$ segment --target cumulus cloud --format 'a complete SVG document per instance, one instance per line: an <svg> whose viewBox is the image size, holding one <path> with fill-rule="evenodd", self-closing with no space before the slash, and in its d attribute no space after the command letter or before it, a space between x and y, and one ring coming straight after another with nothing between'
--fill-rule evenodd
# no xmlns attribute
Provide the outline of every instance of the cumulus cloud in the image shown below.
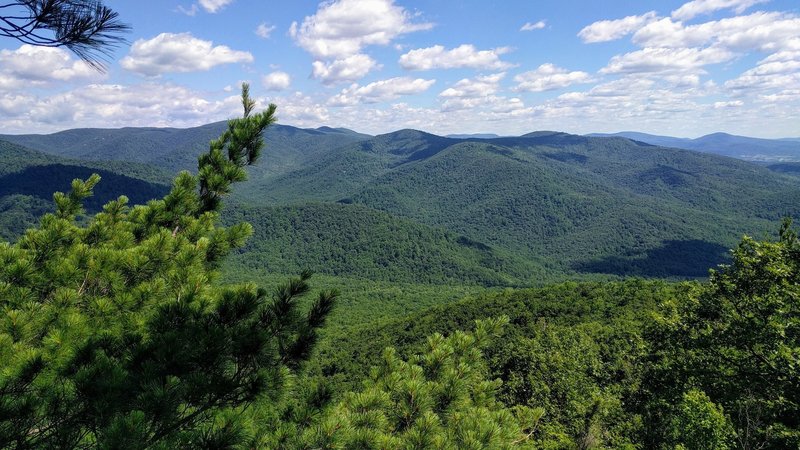
<svg viewBox="0 0 800 450"><path fill-rule="evenodd" d="M532 31L541 29L545 28L546 24L546 20L540 20L540 21L533 23L535 22L528 22L523 25L520 29L520 31Z"/></svg>
<svg viewBox="0 0 800 450"><path fill-rule="evenodd" d="M740 100L736 100L734 101L715 102L713 105L714 109L729 108L742 107L744 104L744 102Z"/></svg>
<svg viewBox="0 0 800 450"><path fill-rule="evenodd" d="M39 97L31 95L19 97L0 95L0 108L12 110L13 114L5 114L0 124L0 128L7 132L44 132L79 127L169 126L176 127L196 126L241 115L240 96L234 95L219 99L208 99L203 95L185 87L168 84L147 83L127 86L111 84L92 84L56 94ZM14 106L25 105L24 109Z"/></svg>
<svg viewBox="0 0 800 450"><path fill-rule="evenodd" d="M697 16L724 9L733 9L737 14L741 14L747 9L754 5L766 2L770 0L693 0L672 11L671 16L678 20L689 20Z"/></svg>
<svg viewBox="0 0 800 450"><path fill-rule="evenodd" d="M687 71L700 71L704 65L721 63L733 59L735 55L729 51L721 48L710 48L701 49L695 48L647 48L613 57L607 66L599 71L604 74L627 73L663 73Z"/></svg>
<svg viewBox="0 0 800 450"><path fill-rule="evenodd" d="M359 53L366 45L388 45L395 38L401 35L417 31L430 29L433 25L429 23L413 23L413 15L400 6L395 5L393 0L336 0L322 3L314 15L305 17L301 25L294 21L290 28L290 34L300 46L316 57L322 59L347 57Z"/></svg>
<svg viewBox="0 0 800 450"><path fill-rule="evenodd" d="M468 68L496 70L501 70L513 67L513 64L500 60L500 56L511 51L506 46L489 50L477 50L473 45L464 44L448 51L441 45L425 48L412 50L400 57L399 63L405 70L428 70L435 69Z"/></svg>
<svg viewBox="0 0 800 450"><path fill-rule="evenodd" d="M588 73L581 71L569 71L549 63L541 64L536 70L525 72L514 77L514 79L518 84L515 89L516 91L539 92L563 88L574 84L585 83L592 81L591 77Z"/></svg>
<svg viewBox="0 0 800 450"><path fill-rule="evenodd" d="M80 81L99 77L99 74L83 61L73 59L71 55L64 49L33 46L25 44L15 50L0 49L0 89L10 89L33 85L45 85L53 82Z"/></svg>
<svg viewBox="0 0 800 450"><path fill-rule="evenodd" d="M316 79L320 79L325 85L330 85L346 81L355 81L365 76L374 68L378 67L376 61L364 54L358 54L330 62L316 61L312 64L312 76Z"/></svg>
<svg viewBox="0 0 800 450"><path fill-rule="evenodd" d="M427 90L434 84L436 80L427 80L419 78L415 79L407 77L397 77L389 79L378 81L362 86L354 84L347 88L342 90L339 94L329 99L328 104L332 106L350 106L363 103L370 104L393 100L402 96L418 94Z"/></svg>
<svg viewBox="0 0 800 450"><path fill-rule="evenodd" d="M604 20L595 22L583 28L577 35L586 43L595 43L615 40L632 33L647 24L655 20L657 16L655 11L651 11L641 15L634 15L614 20Z"/></svg>
<svg viewBox="0 0 800 450"><path fill-rule="evenodd" d="M214 46L212 42L196 38L189 33L163 33L149 40L140 39L134 43L129 54L120 61L122 68L148 76L155 76L171 72L185 72L206 71L217 65L242 62L253 62L253 57L249 52L233 50L224 45Z"/></svg>
<svg viewBox="0 0 800 450"><path fill-rule="evenodd" d="M726 48L733 51L773 51L792 47L795 39L800 38L800 18L777 12L757 12L752 14L721 19L694 25L688 25L665 18L648 24L637 31L633 37L633 42L644 47L666 47L679 48L712 45Z"/></svg>
<svg viewBox="0 0 800 450"><path fill-rule="evenodd" d="M295 92L293 95L277 98L273 101L280 105L280 115L282 123L290 123L295 126L316 127L323 125L330 125L331 117L327 108L317 100L300 92Z"/></svg>
<svg viewBox="0 0 800 450"><path fill-rule="evenodd" d="M203 9L210 13L215 13L219 11L225 7L229 4L233 2L233 0L198 0Z"/></svg>
<svg viewBox="0 0 800 450"><path fill-rule="evenodd" d="M439 97L446 98L482 97L496 93L499 89L499 83L505 76L505 72L482 76L471 79L463 79L459 81L451 87L446 89L439 94Z"/></svg>
<svg viewBox="0 0 800 450"><path fill-rule="evenodd" d="M273 25L269 25L265 22L261 22L263 23L259 24L255 31L256 35L264 39L268 39L273 31L277 28Z"/></svg>
<svg viewBox="0 0 800 450"><path fill-rule="evenodd" d="M291 83L291 79L289 74L285 72L280 71L276 71L265 75L262 79L262 85L268 90L283 90L288 88Z"/></svg>
<svg viewBox="0 0 800 450"><path fill-rule="evenodd" d="M782 52L771 55L760 62L755 67L746 71L736 78L726 81L724 86L733 96L740 96L752 93L761 93L761 95L779 95L784 92L798 89L800 85L800 55L788 52Z"/></svg>

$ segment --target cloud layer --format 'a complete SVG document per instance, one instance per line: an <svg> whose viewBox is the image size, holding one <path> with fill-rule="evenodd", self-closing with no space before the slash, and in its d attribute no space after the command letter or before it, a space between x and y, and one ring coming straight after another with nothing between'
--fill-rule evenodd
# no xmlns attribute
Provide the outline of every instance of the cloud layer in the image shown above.
<svg viewBox="0 0 800 450"><path fill-rule="evenodd" d="M233 50L225 45L214 46L212 42L196 38L189 33L162 33L150 40L137 40L133 45L129 54L121 60L120 65L125 69L148 76L156 76L167 73L206 71L218 65L234 63L244 63L253 62L254 58L250 52Z"/></svg>

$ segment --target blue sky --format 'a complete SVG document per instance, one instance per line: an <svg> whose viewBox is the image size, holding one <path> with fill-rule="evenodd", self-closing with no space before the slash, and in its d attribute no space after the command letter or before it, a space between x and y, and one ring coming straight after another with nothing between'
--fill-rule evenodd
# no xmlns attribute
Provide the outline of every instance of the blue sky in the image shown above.
<svg viewBox="0 0 800 450"><path fill-rule="evenodd" d="M237 93L241 82L248 81L260 103L276 102L281 123L304 127L341 126L373 134L411 127L439 134L491 132L499 134L518 134L547 129L576 133L634 131L688 137L719 131L759 137L800 137L800 2L792 0L598 1L464 0L346 0L279 2L256 0L112 0L107 2L132 28L129 45L119 46L103 75L92 70L66 50L28 47L9 39L0 39L0 133L41 133L81 127L164 126L189 127L236 116L239 112Z"/></svg>

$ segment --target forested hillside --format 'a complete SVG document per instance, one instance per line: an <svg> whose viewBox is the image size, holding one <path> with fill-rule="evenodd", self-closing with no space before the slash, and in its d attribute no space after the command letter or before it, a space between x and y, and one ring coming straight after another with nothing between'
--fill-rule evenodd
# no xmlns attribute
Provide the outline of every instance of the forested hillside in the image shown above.
<svg viewBox="0 0 800 450"><path fill-rule="evenodd" d="M291 273L309 269L317 273L348 277L360 277L378 281L409 282L428 284L459 284L493 286L516 286L540 283L544 280L542 269L526 260L440 228L433 228L358 205L312 203L296 206L252 208L242 207L230 212L225 220L234 223L245 221L253 225L255 231L252 239L230 262L237 266L272 273L283 271Z"/></svg>
<svg viewBox="0 0 800 450"><path fill-rule="evenodd" d="M16 243L0 245L3 315L0 324L0 356L9 361L0 376L0 447L357 448L792 448L799 445L796 320L800 246L789 220L780 229L779 240L744 238L731 254L726 250L746 232L774 236L780 216L798 214L798 180L769 168L718 156L664 148L619 138L593 138L546 131L510 138L448 138L407 130L373 138L338 129L301 130L283 126L276 135L295 143L264 154L283 166L244 172L259 157L260 129L271 124L273 109L250 117L244 88L245 118L234 121L200 158L198 175L183 172L167 187L162 167L137 161L68 159L5 142L0 148L7 163L0 173L0 225ZM323 291L308 297L313 270ZM626 275L647 277L613 281L585 281ZM705 280L709 268L732 257ZM700 278L681 282L651 278ZM277 287L270 293L253 282ZM129 207L122 194L142 206Z"/></svg>
<svg viewBox="0 0 800 450"><path fill-rule="evenodd" d="M415 2L408 0L319 0L311 2L197 1L13 0L0 4L0 229L0 450L800 450L800 104L800 17L797 0L686 0L671 2ZM626 129L698 137L694 139L636 132L593 133Z"/></svg>
<svg viewBox="0 0 800 450"><path fill-rule="evenodd" d="M103 161L93 162L57 157L4 141L0 141L0 186L0 237L9 240L20 236L26 229L35 224L42 215L53 210L52 197L55 191L68 191L74 179L85 179L94 173L101 175L105 181L95 189L94 195L84 202L88 212L97 213L105 203L125 194L133 204L142 204L153 199L162 197L167 191L170 177L163 171L155 167L127 161Z"/></svg>
<svg viewBox="0 0 800 450"><path fill-rule="evenodd" d="M767 162L800 162L800 140L795 138L781 139L763 139L732 135L725 133L713 133L693 139L662 136L633 132L622 132L611 134L592 134L588 136L619 136L659 146L669 147L692 150L726 156L750 161Z"/></svg>
<svg viewBox="0 0 800 450"><path fill-rule="evenodd" d="M337 263L332 260L333 249L342 249L334 233L353 221L354 209L335 205L358 204L390 215L379 216L363 208L365 216L396 223L392 226L446 230L462 242L446 244L457 252L445 258L448 275L425 274L425 282L497 284L537 284L569 276L704 277L708 268L726 260L727 251L743 234L764 235L780 217L798 215L800 200L797 180L775 172L791 172L791 168L765 167L710 154L659 147L617 137L586 137L553 132L537 132L517 137L447 138L408 129L373 137L335 128L303 129L277 125L265 133L267 164L253 169L249 179L232 193L236 205L249 207L248 220L263 212L275 222L252 220L265 245L248 247L241 259L275 267L314 267L324 273L384 280L409 280L410 266L389 263L408 251L384 248L385 237L352 231L364 245L354 266L354 253ZM18 185L14 177L41 180L38 198L48 198L48 192L64 188L64 183L32 173L46 169L26 167L36 161L96 167L151 182L164 180L156 173L190 167L204 143L222 124L214 124L190 129L73 130L52 135L15 136L16 140L47 152L25 157L10 157L8 187ZM275 223L289 223L290 205L302 205L315 201L321 218L306 221L287 235L269 236ZM401 246L440 248L423 232L410 234ZM19 199L8 198L3 205L25 224L33 223L32 215L17 207ZM79 163L56 162L52 153L82 158ZM129 190L143 199L151 196L146 186ZM98 191L97 202L89 205L90 211L109 197ZM45 206L33 201L32 211L42 211ZM6 192L37 197L35 192L10 192L6 186ZM129 180L104 185L122 186L133 182ZM303 242L303 252L289 242ZM115 161L98 161L109 155ZM253 212L268 205L274 209ZM11 237L22 228L4 234Z"/></svg>

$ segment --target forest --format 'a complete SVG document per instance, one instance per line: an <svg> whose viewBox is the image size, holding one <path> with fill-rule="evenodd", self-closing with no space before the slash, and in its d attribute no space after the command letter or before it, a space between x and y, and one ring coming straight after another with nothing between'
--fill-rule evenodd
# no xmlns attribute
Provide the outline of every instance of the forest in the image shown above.
<svg viewBox="0 0 800 450"><path fill-rule="evenodd" d="M528 158L586 165L603 150L608 156L581 171L597 174L598 191L617 196L626 184L645 212L653 196L669 195L662 207L680 209L687 198L698 205L733 188L709 174L690 190L680 186L698 178L667 168L665 158L716 159L678 151L654 153L658 169L644 168L645 177L619 175L618 185L602 185L619 150L637 144L619 140L578 142L568 135L522 137L539 143L477 143L405 133L364 143L363 137L346 134L360 146L400 139L406 144L365 152L376 172L347 201L251 206L241 199L264 188L244 181L267 174L257 171L266 129L275 122L275 105L256 113L247 84L242 89L243 117L231 120L199 157L196 173L181 171L167 188L161 172L147 170L140 162L66 165L59 157L42 155L0 175L24 181L32 171L76 178L47 205L41 187L14 181L2 202L7 243L0 244L0 448L317 448L435 449L542 448L784 449L800 447L800 243L791 220L779 218L793 203L790 178L749 176L736 181L754 193L745 200L724 197L708 203L708 211L720 213L743 202L772 205L768 216L748 215L742 223L771 225L773 231L758 238L742 237L729 253L710 241L671 252L672 266L644 264L630 272L631 261L606 262L592 274L574 277L578 266L532 257L543 248L577 256L584 241L563 232L590 218L614 221L611 209L573 202L547 226L524 215L569 196L569 172L562 167L562 183L551 183L544 172L529 189L556 201L527 198L496 214L508 233L492 235L488 224L468 220L469 210L443 178L425 171L442 170L457 178L460 167L448 152L454 142L466 166L478 159L521 169ZM407 190L435 177L442 204L430 214L408 209ZM492 206L504 203L507 192L467 190ZM719 171L769 173L722 158ZM672 269L708 249L713 253L687 272ZM536 235L549 242L524 242L528 226L543 227ZM108 180L115 189L131 191L132 198L101 189ZM666 225L652 236L681 235ZM597 248L612 248L625 240L608 239ZM6 143L8 156L28 150ZM635 233L639 225L633 222L619 233ZM339 195L343 190L324 188L314 192ZM788 198L766 194L785 187ZM364 159L346 145L340 153ZM712 271L698 275L700 263Z"/></svg>

